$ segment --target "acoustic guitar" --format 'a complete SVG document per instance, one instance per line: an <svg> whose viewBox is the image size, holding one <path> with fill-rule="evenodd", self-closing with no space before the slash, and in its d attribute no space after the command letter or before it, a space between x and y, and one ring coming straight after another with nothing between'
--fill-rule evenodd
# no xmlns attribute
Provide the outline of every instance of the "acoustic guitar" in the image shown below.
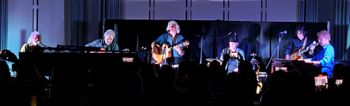
<svg viewBox="0 0 350 106"><path fill-rule="evenodd" d="M182 47L188 47L189 43L189 41L185 41L181 43L176 45L170 46L165 43L160 46L161 45L156 45L153 47L152 48L152 57L155 62L155 64L160 64L166 59L172 57L172 51L173 47L177 46Z"/></svg>
<svg viewBox="0 0 350 106"><path fill-rule="evenodd" d="M316 46L320 43L316 43L314 40L313 43L309 45L309 46L304 49L301 48L291 53L293 54L290 55L290 59L293 60L297 60L302 58L302 54L303 54L310 49L311 46Z"/></svg>

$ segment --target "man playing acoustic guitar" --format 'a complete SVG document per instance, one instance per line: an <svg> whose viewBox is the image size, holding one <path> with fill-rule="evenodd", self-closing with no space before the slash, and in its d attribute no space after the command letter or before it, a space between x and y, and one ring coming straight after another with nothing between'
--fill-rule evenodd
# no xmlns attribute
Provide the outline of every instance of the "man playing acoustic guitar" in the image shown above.
<svg viewBox="0 0 350 106"><path fill-rule="evenodd" d="M172 20L173 21L169 21L167 26L166 29L167 33L165 33L161 35L154 41L153 41L151 45L152 49L152 59L153 57L152 63L166 65L166 64L169 65L179 64L183 59L184 53L185 55L184 48L186 47L190 44L189 43L188 41L184 41L184 36L180 34L180 27L177 22Z"/></svg>
<svg viewBox="0 0 350 106"><path fill-rule="evenodd" d="M294 37L289 41L288 46L285 52L285 59L290 60L296 60L311 57L312 54L313 56L313 50L311 50L308 48L312 45L317 45L316 43L312 43L310 39L309 41L306 35L305 37L306 33L304 29L304 26L298 26L295 32L296 33L296 37ZM310 51L307 53L303 53L307 51ZM311 45L307 47L306 47L307 45Z"/></svg>

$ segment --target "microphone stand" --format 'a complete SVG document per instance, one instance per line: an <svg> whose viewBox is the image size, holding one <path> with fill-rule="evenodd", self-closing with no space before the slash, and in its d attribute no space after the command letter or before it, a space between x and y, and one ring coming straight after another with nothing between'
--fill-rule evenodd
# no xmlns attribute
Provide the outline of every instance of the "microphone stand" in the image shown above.
<svg viewBox="0 0 350 106"><path fill-rule="evenodd" d="M201 34L200 47L200 64L202 64L203 58L203 36Z"/></svg>
<svg viewBox="0 0 350 106"><path fill-rule="evenodd" d="M279 37L278 44L277 42L276 48L273 53L269 60L267 65L266 65L265 69L266 71L273 58L276 53L277 52L278 52L277 57L277 59L279 59L279 55L280 43L282 38L284 34L283 33L281 34L280 32Z"/></svg>

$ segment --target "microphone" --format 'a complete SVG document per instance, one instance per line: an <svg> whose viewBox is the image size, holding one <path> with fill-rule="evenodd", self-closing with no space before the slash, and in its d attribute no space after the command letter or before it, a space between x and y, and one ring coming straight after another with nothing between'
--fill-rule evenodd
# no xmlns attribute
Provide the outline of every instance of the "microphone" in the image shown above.
<svg viewBox="0 0 350 106"><path fill-rule="evenodd" d="M40 47L47 47L47 46L43 44L39 41L38 40L37 45Z"/></svg>
<svg viewBox="0 0 350 106"><path fill-rule="evenodd" d="M45 48L45 49L49 48L53 48L44 44L39 41L38 44L39 47L41 48Z"/></svg>
<svg viewBox="0 0 350 106"><path fill-rule="evenodd" d="M320 42L313 41L312 44L313 46L317 46L319 43Z"/></svg>
<svg viewBox="0 0 350 106"><path fill-rule="evenodd" d="M232 34L232 32L230 32L227 34L228 36Z"/></svg>
<svg viewBox="0 0 350 106"><path fill-rule="evenodd" d="M278 34L287 34L287 31L285 29L284 31L282 31Z"/></svg>
<svg viewBox="0 0 350 106"><path fill-rule="evenodd" d="M225 35L222 37L220 38L224 38L232 36L236 36L238 34L235 32L229 31L231 32L229 32Z"/></svg>
<svg viewBox="0 0 350 106"><path fill-rule="evenodd" d="M311 44L305 49L308 50L312 47L314 46L315 48L319 43L315 41L313 41L312 44Z"/></svg>

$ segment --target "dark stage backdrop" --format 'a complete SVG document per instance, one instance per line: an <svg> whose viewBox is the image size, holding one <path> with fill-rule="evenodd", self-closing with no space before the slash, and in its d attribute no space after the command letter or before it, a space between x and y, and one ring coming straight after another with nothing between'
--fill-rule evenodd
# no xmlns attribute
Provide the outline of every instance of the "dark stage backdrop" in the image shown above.
<svg viewBox="0 0 350 106"><path fill-rule="evenodd" d="M302 25L304 26L310 41L311 40L316 40L317 36L316 33L321 30L327 29L327 23L312 23L290 22L253 22L231 21L189 21L177 20L180 26L181 34L185 36L186 39L190 41L190 45L188 49L186 49L186 58L192 60L200 62L208 58L217 58L223 48L228 47L228 36L237 34L240 43L239 46L245 53L246 59L253 50L257 51L259 56L262 57L265 63L269 59L277 47L277 43L281 35L279 33L284 31L288 32L282 38L279 52L273 56L282 58L288 42L291 37L295 36L295 31L297 26ZM138 51L143 47L147 47L146 51L150 51L150 46L152 41L162 34L166 32L166 28L168 20L105 20L105 30L109 29L113 29L117 31L117 39L121 49L128 48L132 51Z"/></svg>

